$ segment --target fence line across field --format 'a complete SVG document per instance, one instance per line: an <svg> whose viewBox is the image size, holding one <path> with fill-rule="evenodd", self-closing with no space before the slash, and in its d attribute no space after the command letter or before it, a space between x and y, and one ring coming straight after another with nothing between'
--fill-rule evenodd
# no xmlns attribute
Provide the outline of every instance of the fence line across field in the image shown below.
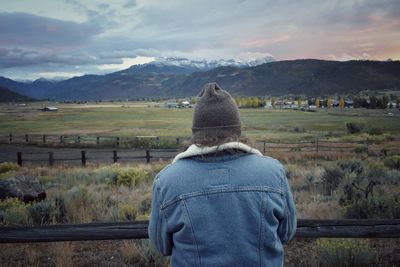
<svg viewBox="0 0 400 267"><path fill-rule="evenodd" d="M132 221L130 222L104 223L95 223L64 225L55 225L28 227L20 227L6 226L0 227L0 243L19 243L42 242L76 241L95 240L141 239L148 239L148 221ZM299 219L295 238L400 238L400 219L384 220L319 220Z"/></svg>
<svg viewBox="0 0 400 267"><path fill-rule="evenodd" d="M143 159L146 163L150 163L152 159L170 159L176 156L179 151L178 149L153 149L155 150L148 149L146 150L119 151L115 150L95 150L88 151L84 150L78 151L77 150L64 153L62 151L59 153L53 151L45 152L22 152L20 151L16 153L16 163L21 166L27 162L39 162L48 163L49 166L53 166L57 162L68 162L72 161L79 162L83 167L89 162L95 162L97 161L115 163L128 160L139 160Z"/></svg>
<svg viewBox="0 0 400 267"><path fill-rule="evenodd" d="M173 146L179 146L185 138L181 137L175 137L143 136L111 136L101 135L97 136L87 135L68 135L60 134L62 135L50 134L33 134L15 135L11 133L7 135L0 135L0 143L17 144L33 144L60 145L75 144L84 145L82 144L101 146L119 146L125 143L129 145L138 147L150 144L155 147L161 144L161 142L168 142L168 145Z"/></svg>
<svg viewBox="0 0 400 267"><path fill-rule="evenodd" d="M76 145L117 146L125 144L130 147L153 148L169 146L173 146L175 148L181 145L184 141L189 139L189 137L157 136L114 136L70 135L40 134L33 134L15 135L11 133L7 135L0 135L0 143L17 144L38 144L55 145L59 144L64 145ZM373 144L374 140L342 141L336 141L326 140L316 137L313 140L305 141L290 142L277 140L257 140L256 143L260 143L270 145L277 147L289 145L295 145L299 146L304 145L308 145L317 147L326 144L338 145L352 147L356 145L366 145ZM395 138L390 141L400 141L400 138Z"/></svg>

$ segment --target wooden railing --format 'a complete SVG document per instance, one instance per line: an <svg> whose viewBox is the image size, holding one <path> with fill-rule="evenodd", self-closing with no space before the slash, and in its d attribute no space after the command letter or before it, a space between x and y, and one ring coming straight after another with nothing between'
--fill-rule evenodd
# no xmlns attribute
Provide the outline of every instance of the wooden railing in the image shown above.
<svg viewBox="0 0 400 267"><path fill-rule="evenodd" d="M7 144L26 144L45 145L63 147L120 147L151 149L178 148L190 137L154 136L127 136L123 137L117 136L102 136L80 135L56 135L46 134L48 135L33 134L15 135L11 133L7 135L0 135L0 143ZM292 152L301 151L307 152L312 151L318 152L327 151L353 151L362 147L367 151L370 145L374 145L375 141L369 139L353 141L333 141L316 137L310 140L289 142L278 140L256 140L255 142L258 148L264 152L271 151L288 151ZM398 137L391 140L386 140L385 143L395 142L389 146L400 151L400 140Z"/></svg>
<svg viewBox="0 0 400 267"><path fill-rule="evenodd" d="M149 148L175 148L180 146L185 139L184 137L173 137L166 136L162 137L156 136L112 136L100 135L96 136L92 135L68 135L60 134L62 135L52 134L28 134L18 135L11 133L7 135L0 135L0 143L7 144L26 144L46 146L67 146L80 147L84 146L95 147L126 147Z"/></svg>
<svg viewBox="0 0 400 267"><path fill-rule="evenodd" d="M114 163L125 161L133 161L140 160L149 163L153 160L168 159L175 157L179 150L177 149L155 149L122 151L112 150L93 150L89 151L85 150L76 150L72 151L68 150L64 151L61 148L60 151L40 152L22 152L20 151L15 154L16 163L21 166L27 163L36 163L45 164L52 166L56 163L75 163L85 166L91 162ZM2 159L0 154L0 161L7 161Z"/></svg>
<svg viewBox="0 0 400 267"><path fill-rule="evenodd" d="M0 243L17 243L40 242L74 241L95 240L137 239L144 239L148 238L148 234L147 229L148 225L148 221L134 221L132 222L106 223L95 223L68 225L57 225L26 227L16 227L6 226L0 227ZM299 219L295 237L300 238L400 238L400 219L394 220L317 220Z"/></svg>

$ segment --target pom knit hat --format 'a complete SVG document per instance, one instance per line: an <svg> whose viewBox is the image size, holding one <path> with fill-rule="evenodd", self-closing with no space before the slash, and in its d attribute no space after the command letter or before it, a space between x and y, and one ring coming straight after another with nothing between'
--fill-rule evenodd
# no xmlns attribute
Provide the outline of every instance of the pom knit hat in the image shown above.
<svg viewBox="0 0 400 267"><path fill-rule="evenodd" d="M207 83L200 93L194 110L192 126L192 138L194 143L201 143L202 140L214 139L239 138L241 135L241 125L238 108L235 101L229 93L222 89L215 83Z"/></svg>

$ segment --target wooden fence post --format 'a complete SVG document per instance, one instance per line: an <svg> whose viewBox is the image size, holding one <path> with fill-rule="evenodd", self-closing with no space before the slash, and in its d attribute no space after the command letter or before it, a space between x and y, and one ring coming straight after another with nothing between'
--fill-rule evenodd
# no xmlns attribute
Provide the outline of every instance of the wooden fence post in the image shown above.
<svg viewBox="0 0 400 267"><path fill-rule="evenodd" d="M27 134L25 134L25 140L28 144L29 140L29 135Z"/></svg>
<svg viewBox="0 0 400 267"><path fill-rule="evenodd" d="M77 143L79 144L81 140L80 136L78 134L77 139Z"/></svg>
<svg viewBox="0 0 400 267"><path fill-rule="evenodd" d="M63 136L61 134L60 139L60 143L64 143Z"/></svg>
<svg viewBox="0 0 400 267"><path fill-rule="evenodd" d="M17 152L17 164L20 166L22 166L22 152Z"/></svg>
<svg viewBox="0 0 400 267"><path fill-rule="evenodd" d="M316 151L318 154L319 150L319 141L318 136L315 141L316 143Z"/></svg>
<svg viewBox="0 0 400 267"><path fill-rule="evenodd" d="M266 151L266 140L264 140L263 143L263 152L265 155Z"/></svg>
<svg viewBox="0 0 400 267"><path fill-rule="evenodd" d="M160 144L160 139L158 135L156 138L156 143L158 147Z"/></svg>
<svg viewBox="0 0 400 267"><path fill-rule="evenodd" d="M96 138L96 144L99 145L100 141L100 137L98 135Z"/></svg>
<svg viewBox="0 0 400 267"><path fill-rule="evenodd" d="M49 156L49 166L53 166L54 160L54 153L52 152L48 152Z"/></svg>
<svg viewBox="0 0 400 267"><path fill-rule="evenodd" d="M46 135L43 135L42 139L44 144L45 142L46 144Z"/></svg>
<svg viewBox="0 0 400 267"><path fill-rule="evenodd" d="M176 138L176 144L179 145L180 143L180 138L178 138L180 137Z"/></svg>
<svg viewBox="0 0 400 267"><path fill-rule="evenodd" d="M150 163L150 158L151 158L150 154L150 150L146 150L146 163Z"/></svg>
<svg viewBox="0 0 400 267"><path fill-rule="evenodd" d="M113 152L113 162L116 163L117 163L118 158L117 153L117 152L115 149Z"/></svg>
<svg viewBox="0 0 400 267"><path fill-rule="evenodd" d="M82 166L86 166L86 151L82 150L84 151L81 151L81 158Z"/></svg>
<svg viewBox="0 0 400 267"><path fill-rule="evenodd" d="M12 143L13 139L13 136L11 132L9 135L9 143Z"/></svg>
<svg viewBox="0 0 400 267"><path fill-rule="evenodd" d="M116 145L119 146L120 144L120 137L116 137Z"/></svg>

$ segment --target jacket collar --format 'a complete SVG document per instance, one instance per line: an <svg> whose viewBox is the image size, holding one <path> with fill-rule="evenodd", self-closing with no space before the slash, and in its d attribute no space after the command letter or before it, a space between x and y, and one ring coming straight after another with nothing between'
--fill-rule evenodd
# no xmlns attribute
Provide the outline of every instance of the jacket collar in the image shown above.
<svg viewBox="0 0 400 267"><path fill-rule="evenodd" d="M203 155L211 153L228 149L237 149L245 152L262 156L262 153L258 150L247 145L239 142L228 142L230 143L225 143L221 145L209 147L200 147L195 144L191 145L187 150L177 155L174 159L172 163L174 163L179 160L185 158L196 156Z"/></svg>

